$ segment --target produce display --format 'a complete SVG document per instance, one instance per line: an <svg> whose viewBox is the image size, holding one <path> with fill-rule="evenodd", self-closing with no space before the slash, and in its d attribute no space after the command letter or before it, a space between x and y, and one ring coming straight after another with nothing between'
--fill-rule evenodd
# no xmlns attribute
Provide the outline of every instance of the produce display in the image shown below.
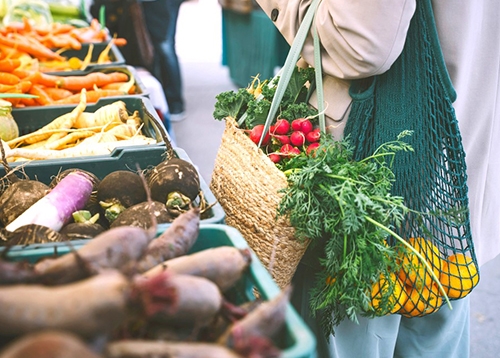
<svg viewBox="0 0 500 358"><path fill-rule="evenodd" d="M108 66L120 57L112 52L124 41L111 38L95 19L88 27L77 27L70 23L49 22L39 25L24 17L0 27L0 252L0 300L5 314L0 316L0 357L39 357L42 353L48 356L86 357L144 357L160 356L193 357L280 357L289 358L313 356L314 337L290 305L291 286L280 291L236 229L223 225L224 214L197 169L180 148L174 150L164 127L130 66Z"/></svg>

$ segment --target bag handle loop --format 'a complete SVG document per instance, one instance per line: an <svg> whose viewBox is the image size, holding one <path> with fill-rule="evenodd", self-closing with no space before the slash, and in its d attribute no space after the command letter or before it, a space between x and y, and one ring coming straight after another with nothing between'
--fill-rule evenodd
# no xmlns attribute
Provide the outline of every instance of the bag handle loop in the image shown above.
<svg viewBox="0 0 500 358"><path fill-rule="evenodd" d="M313 0L304 17L281 70L278 74L280 78L278 82L277 88L270 107L267 118L264 125L263 135L260 140L258 146L260 147L264 137L264 133L267 133L279 107L279 106L301 53L304 43L312 24L318 6L321 0ZM319 39L315 28L313 26L315 63L316 76L318 101L318 108L320 115L320 127L323 132L325 128L325 123L323 107L323 93L321 63L320 54Z"/></svg>

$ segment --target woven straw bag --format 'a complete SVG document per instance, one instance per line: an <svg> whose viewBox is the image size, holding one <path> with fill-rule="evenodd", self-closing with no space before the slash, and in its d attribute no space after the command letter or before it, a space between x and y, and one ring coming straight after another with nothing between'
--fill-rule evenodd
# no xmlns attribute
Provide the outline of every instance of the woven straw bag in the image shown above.
<svg viewBox="0 0 500 358"><path fill-rule="evenodd" d="M249 138L237 125L233 118L227 118L225 129L215 162L210 188L225 211L227 224L238 229L264 265L268 269L278 286L282 288L289 284L296 269L307 247L308 242L300 242L294 238L294 230L283 217L277 218L277 208L281 197L279 190L285 188L287 184L286 177L275 165Z"/></svg>
<svg viewBox="0 0 500 358"><path fill-rule="evenodd" d="M286 218L276 214L282 195L279 191L287 187L287 178L257 145L246 135L233 118L226 118L226 126L216 158L210 188L225 211L227 224L238 229L269 272L279 287L283 288L289 284L309 244L310 240L299 240L295 238L295 231ZM264 133L268 131L269 127L277 112L279 105L289 81L312 23L319 0L313 0L302 22L280 73L277 87L265 125ZM318 99L322 98L322 88L321 71L316 71ZM315 60L320 61L318 38L315 35ZM320 126L324 131L324 115L320 114ZM322 113L322 106L317 109Z"/></svg>

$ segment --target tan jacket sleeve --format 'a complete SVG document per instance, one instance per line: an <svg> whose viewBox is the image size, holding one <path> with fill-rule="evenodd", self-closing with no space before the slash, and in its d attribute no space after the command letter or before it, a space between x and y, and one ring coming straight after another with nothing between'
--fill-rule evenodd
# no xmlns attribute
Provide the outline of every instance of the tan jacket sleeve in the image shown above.
<svg viewBox="0 0 500 358"><path fill-rule="evenodd" d="M326 74L343 79L353 79L367 77L387 71L402 51L410 21L415 9L415 0L323 0L319 5L316 17L315 23L323 50L323 69ZM256 0L265 12L273 21L288 42L292 43L301 21L312 0ZM301 56L310 64L313 64L313 51L312 38L308 37Z"/></svg>
<svg viewBox="0 0 500 358"><path fill-rule="evenodd" d="M327 123L334 137L341 139L351 99L348 93L349 84L352 79L364 78L383 73L388 70L400 54L403 48L408 28L416 6L415 0L322 0L317 11L315 23L322 47L322 61L324 76L324 93ZM312 0L256 0L288 42L292 43L301 22ZM309 65L314 63L312 36L308 36L302 52L302 57ZM311 105L316 105L316 99L314 95L311 99Z"/></svg>

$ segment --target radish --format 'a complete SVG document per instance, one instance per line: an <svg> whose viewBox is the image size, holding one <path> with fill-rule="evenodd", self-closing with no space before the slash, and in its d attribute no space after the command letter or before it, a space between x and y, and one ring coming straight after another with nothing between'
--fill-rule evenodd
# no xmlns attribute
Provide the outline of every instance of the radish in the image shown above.
<svg viewBox="0 0 500 358"><path fill-rule="evenodd" d="M291 126L292 130L296 131L300 131L306 134L313 130L313 126L310 120L306 118L299 118L292 121Z"/></svg>
<svg viewBox="0 0 500 358"><path fill-rule="evenodd" d="M282 153L285 158L290 158L291 156L298 155L300 154L300 150L290 144L284 144L280 149L280 153Z"/></svg>
<svg viewBox="0 0 500 358"><path fill-rule="evenodd" d="M270 153L268 156L274 164L275 163L279 163L281 161L282 157L281 155L274 153Z"/></svg>
<svg viewBox="0 0 500 358"><path fill-rule="evenodd" d="M13 231L24 225L31 224L37 224L46 226L58 232L71 218L73 213L84 208L92 193L93 187L93 182L91 177L85 173L77 171L69 174L58 183L49 193L39 200L8 225L6 226L6 230Z"/></svg>
<svg viewBox="0 0 500 358"><path fill-rule="evenodd" d="M252 128L253 129L249 131L249 138L257 145L258 145L263 134L264 126L263 124L259 124ZM262 140L262 145L266 145L269 144L270 138L270 134L268 131L264 137L263 142Z"/></svg>
<svg viewBox="0 0 500 358"><path fill-rule="evenodd" d="M275 130L271 131L271 133L278 135L284 135L288 133L290 129L290 123L288 120L284 119L278 119L275 124L273 129Z"/></svg>
<svg viewBox="0 0 500 358"><path fill-rule="evenodd" d="M310 144L309 144L307 148L306 149L306 154L311 155L311 152L313 156L316 150L320 145L320 143L319 142L315 142Z"/></svg>
<svg viewBox="0 0 500 358"><path fill-rule="evenodd" d="M320 139L321 131L320 133L320 128L315 128L317 129L314 129L308 133L306 133L306 139L309 143L318 142Z"/></svg>
<svg viewBox="0 0 500 358"><path fill-rule="evenodd" d="M291 135L290 136L290 143L294 146L295 146L299 147L304 145L306 140L305 135L302 131L293 131Z"/></svg>
<svg viewBox="0 0 500 358"><path fill-rule="evenodd" d="M276 138L282 145L285 144L290 144L290 137L287 135L273 135L273 138Z"/></svg>

